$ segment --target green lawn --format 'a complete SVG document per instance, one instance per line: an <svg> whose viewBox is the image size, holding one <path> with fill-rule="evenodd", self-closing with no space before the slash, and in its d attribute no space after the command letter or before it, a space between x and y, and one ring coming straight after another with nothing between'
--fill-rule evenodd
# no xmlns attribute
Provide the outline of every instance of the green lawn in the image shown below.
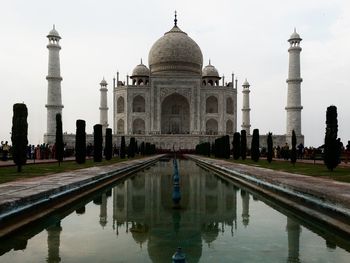
<svg viewBox="0 0 350 263"><path fill-rule="evenodd" d="M17 172L17 166L5 167L0 167L0 183L3 183L20 179L41 176L68 171L86 168L96 166L102 166L111 164L123 161L128 159L113 158L109 161L104 160L99 163L94 163L92 159L86 160L86 164L78 164L74 161L63 161L59 167L57 163L52 163L30 164L22 166L22 172L20 173Z"/></svg>
<svg viewBox="0 0 350 263"><path fill-rule="evenodd" d="M327 169L325 165L321 164L299 163L297 162L294 167L290 162L286 161L274 161L274 159L270 165L265 159L262 159L257 162L255 162L249 159L243 160L245 161L239 160L231 160L232 162L261 167L279 171L283 171L291 173L295 173L317 177L325 177L333 179L337 181L350 182L350 167L338 167L332 172Z"/></svg>

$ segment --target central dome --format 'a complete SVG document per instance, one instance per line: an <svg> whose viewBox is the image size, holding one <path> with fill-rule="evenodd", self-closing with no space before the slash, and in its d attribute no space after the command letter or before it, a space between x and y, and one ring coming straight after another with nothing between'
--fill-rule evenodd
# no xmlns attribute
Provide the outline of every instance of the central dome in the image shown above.
<svg viewBox="0 0 350 263"><path fill-rule="evenodd" d="M197 43L175 25L172 29L154 43L149 53L148 57L151 74L161 75L164 74L184 74L200 75L202 70L203 58L201 50Z"/></svg>

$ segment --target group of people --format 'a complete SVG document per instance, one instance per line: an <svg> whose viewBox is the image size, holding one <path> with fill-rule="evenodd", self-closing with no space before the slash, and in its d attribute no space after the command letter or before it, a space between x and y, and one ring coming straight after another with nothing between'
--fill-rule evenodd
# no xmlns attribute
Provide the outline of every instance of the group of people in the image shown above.
<svg viewBox="0 0 350 263"><path fill-rule="evenodd" d="M8 141L5 142L1 141L0 154L1 152L1 160L3 161L7 161L9 156L9 153L11 149L11 147L8 143Z"/></svg>

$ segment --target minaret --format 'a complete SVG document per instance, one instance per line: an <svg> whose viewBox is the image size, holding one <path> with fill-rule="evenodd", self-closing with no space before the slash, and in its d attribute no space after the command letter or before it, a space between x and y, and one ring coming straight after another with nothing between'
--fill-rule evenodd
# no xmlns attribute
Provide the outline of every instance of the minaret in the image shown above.
<svg viewBox="0 0 350 263"><path fill-rule="evenodd" d="M249 89L250 85L246 79L242 86L243 88L243 92L242 90L243 95L243 99L242 116L242 126L241 124L242 129L246 131L246 135L250 135L250 126L251 128L250 121L250 108L249 95L250 91Z"/></svg>
<svg viewBox="0 0 350 263"><path fill-rule="evenodd" d="M46 78L48 82L48 88L47 103L45 106L47 109L47 130L45 142L48 143L54 143L55 139L56 127L56 114L58 113L62 114L62 107L63 109L61 94L61 84L62 78L60 74L60 63L59 52L61 48L59 42L61 38L58 33L55 29L54 25L53 28L46 37L50 40L47 46L49 50L48 73Z"/></svg>
<svg viewBox="0 0 350 263"><path fill-rule="evenodd" d="M103 79L100 84L101 88L100 89L100 108L99 106L100 112L100 123L102 126L102 130L104 135L106 131L106 128L108 128L108 109L109 109L107 105L107 90L108 92L107 85L108 85L104 78Z"/></svg>
<svg viewBox="0 0 350 263"><path fill-rule="evenodd" d="M288 84L287 105L285 108L287 112L287 118L286 133L287 137L292 135L292 130L294 130L297 136L301 136L301 111L303 107L301 105L301 90L300 90L302 79L300 75L300 55L301 49L300 45L301 39L295 29L288 42L290 43L290 48L288 49L289 55L289 69L287 82Z"/></svg>

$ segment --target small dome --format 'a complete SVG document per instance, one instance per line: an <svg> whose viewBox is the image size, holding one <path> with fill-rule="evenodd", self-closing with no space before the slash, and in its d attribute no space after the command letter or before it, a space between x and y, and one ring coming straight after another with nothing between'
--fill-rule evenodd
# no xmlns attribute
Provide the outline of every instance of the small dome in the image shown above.
<svg viewBox="0 0 350 263"><path fill-rule="evenodd" d="M107 86L107 83L105 79L103 77L103 79L100 83L101 86Z"/></svg>
<svg viewBox="0 0 350 263"><path fill-rule="evenodd" d="M175 25L171 30L167 32L159 39L154 43L149 53L149 66L152 74L171 73L187 73L199 75L201 74L203 62L203 58L201 50L197 43L179 28Z"/></svg>
<svg viewBox="0 0 350 263"><path fill-rule="evenodd" d="M296 31L296 29L294 29L294 31L290 37L289 41L292 40L302 40L300 36Z"/></svg>
<svg viewBox="0 0 350 263"><path fill-rule="evenodd" d="M246 78L242 86L248 86L249 88L250 85L248 81L247 80Z"/></svg>
<svg viewBox="0 0 350 263"><path fill-rule="evenodd" d="M61 37L60 38L59 34L55 28L55 25L54 25L52 30L51 30L47 36L48 37L55 37L60 39Z"/></svg>
<svg viewBox="0 0 350 263"><path fill-rule="evenodd" d="M220 78L219 75L218 70L212 65L211 64L209 60L209 65L205 66L202 71L202 77L213 77Z"/></svg>
<svg viewBox="0 0 350 263"><path fill-rule="evenodd" d="M141 61L141 64L138 65L133 69L131 77L149 77L150 73L150 71L147 67L147 66L142 63L142 59Z"/></svg>

